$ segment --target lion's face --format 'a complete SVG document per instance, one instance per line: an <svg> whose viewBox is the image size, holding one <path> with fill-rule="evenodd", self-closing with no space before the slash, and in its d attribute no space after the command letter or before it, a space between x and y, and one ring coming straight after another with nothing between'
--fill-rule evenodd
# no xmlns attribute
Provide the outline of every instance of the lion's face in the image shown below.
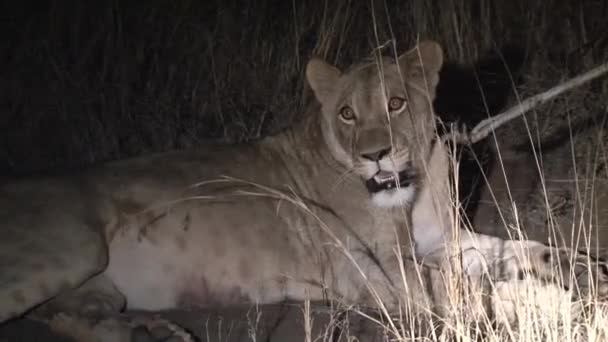
<svg viewBox="0 0 608 342"><path fill-rule="evenodd" d="M312 59L307 66L307 77L316 97L322 105L324 138L334 158L361 178L377 206L394 206L411 201L415 193L416 184L425 170L425 162L435 136L435 118L432 107L438 76L442 63L442 51L435 42L425 42L396 59L383 58L381 62L373 62L358 66L345 73L319 59Z"/></svg>

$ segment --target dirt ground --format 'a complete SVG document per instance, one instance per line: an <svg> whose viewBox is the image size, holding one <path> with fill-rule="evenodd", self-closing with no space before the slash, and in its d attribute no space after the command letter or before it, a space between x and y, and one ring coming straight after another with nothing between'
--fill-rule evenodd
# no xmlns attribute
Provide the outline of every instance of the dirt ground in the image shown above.
<svg viewBox="0 0 608 342"><path fill-rule="evenodd" d="M177 323L197 337L201 341L243 342L248 341L264 341L273 342L296 341L305 341L308 331L312 341L351 341L354 337L361 341L386 341L386 337L381 329L372 322L357 315L341 316L337 314L330 315L328 307L311 304L311 314L310 329L306 330L306 323L304 317L303 305L295 304L285 304L283 305L269 305L257 307L247 307L218 310L189 310L171 311L159 313L133 313L131 314L147 317L161 317ZM57 342L72 342L76 340L54 332L47 325L28 319L21 319L0 327L0 342L27 342L34 341Z"/></svg>

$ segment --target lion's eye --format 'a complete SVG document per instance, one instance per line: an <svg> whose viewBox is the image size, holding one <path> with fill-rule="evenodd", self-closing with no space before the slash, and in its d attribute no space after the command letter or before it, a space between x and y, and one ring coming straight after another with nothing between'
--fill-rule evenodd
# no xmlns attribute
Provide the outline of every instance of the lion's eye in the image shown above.
<svg viewBox="0 0 608 342"><path fill-rule="evenodd" d="M355 120L355 115L354 111L351 107L347 106L345 106L339 111L339 115L342 120L348 123L349 123Z"/></svg>
<svg viewBox="0 0 608 342"><path fill-rule="evenodd" d="M388 108L389 112L392 112L400 110L405 104L405 100L403 98L397 97L393 97L389 99L388 104Z"/></svg>

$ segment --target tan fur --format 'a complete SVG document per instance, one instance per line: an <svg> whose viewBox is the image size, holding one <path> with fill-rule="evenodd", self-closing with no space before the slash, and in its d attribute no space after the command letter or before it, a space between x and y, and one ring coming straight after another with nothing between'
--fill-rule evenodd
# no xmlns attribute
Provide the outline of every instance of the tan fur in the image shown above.
<svg viewBox="0 0 608 342"><path fill-rule="evenodd" d="M153 310L180 307L191 307L333 298L349 303L376 306L375 293L391 310L428 300L428 291L441 292L441 278L435 274L432 283L420 284L413 258L438 261L450 254L449 247L458 245L453 234L448 182L449 165L444 145L436 140L432 105L443 56L438 44L426 41L395 61L387 58L353 67L345 73L321 60L312 59L305 74L322 108L284 132L251 145L208 145L197 150L172 152L105 164L86 173L55 180L22 181L3 187L0 198L0 322L19 315L67 289L77 288L93 277L106 285L103 294L114 292L125 297L127 308ZM370 193L364 183L381 169L393 174L406 170L412 177L399 189ZM498 248L503 248L520 257L520 250L498 239L483 237L484 254L491 255ZM405 99L405 106L394 113L387 109L388 100L395 96ZM352 122L338 116L343 106L350 106L357 117ZM386 148L391 151L373 163L366 157ZM544 246L530 241L524 246L543 250ZM109 307L97 298L89 307ZM463 237L462 242L470 249L472 241Z"/></svg>

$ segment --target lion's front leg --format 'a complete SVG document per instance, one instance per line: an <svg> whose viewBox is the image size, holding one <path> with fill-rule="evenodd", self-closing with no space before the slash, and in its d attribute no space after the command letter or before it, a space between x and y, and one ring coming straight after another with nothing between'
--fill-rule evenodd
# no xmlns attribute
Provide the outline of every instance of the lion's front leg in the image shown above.
<svg viewBox="0 0 608 342"><path fill-rule="evenodd" d="M436 143L428 162L422 185L416 200L412 205L411 216L411 230L415 244L415 255L428 267L445 270L447 264L453 275L450 279L463 276L474 281L482 279L491 283L512 284L528 280L541 284L555 286L564 294L575 298L581 298L591 294L603 298L608 297L608 269L605 263L597 261L588 255L574 250L562 249L547 246L539 242L527 240L505 240L498 238L474 233L456 228L459 222L453 193L449 184L449 156L444 144Z"/></svg>
<svg viewBox="0 0 608 342"><path fill-rule="evenodd" d="M457 318L463 315L475 321L490 321L502 324L522 324L531 319L567 321L580 319L589 314L588 309L603 307L608 295L608 269L606 264L578 251L551 247L535 241L527 240L506 240L461 230L461 237L444 248L440 248L418 260L428 271L429 277L426 286L439 288L430 297L434 313L446 319L453 315ZM589 304L600 303L600 306Z"/></svg>
<svg viewBox="0 0 608 342"><path fill-rule="evenodd" d="M575 250L551 247L536 241L526 240L505 240L490 236L473 233L466 231L461 231L461 236L458 243L441 249L429 258L434 263L442 259L452 265L457 262L465 277L475 278L486 277L489 281L497 283L512 282L531 280L558 286L575 298L580 298L590 295L595 295L602 299L608 297L608 267L606 263L593 258L589 255Z"/></svg>

